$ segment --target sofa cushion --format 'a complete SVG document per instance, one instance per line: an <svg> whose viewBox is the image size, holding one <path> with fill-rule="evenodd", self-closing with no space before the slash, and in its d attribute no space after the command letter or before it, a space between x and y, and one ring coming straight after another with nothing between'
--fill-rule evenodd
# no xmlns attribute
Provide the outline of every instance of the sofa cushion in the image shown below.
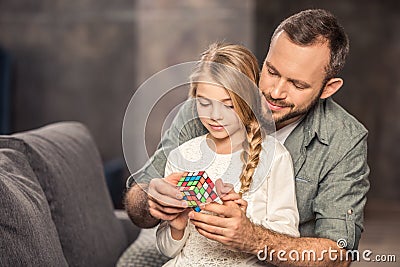
<svg viewBox="0 0 400 267"><path fill-rule="evenodd" d="M63 253L56 228L52 220L50 210L45 196L34 173L24 155L16 150L0 148L0 266L68 266Z"/></svg>
<svg viewBox="0 0 400 267"><path fill-rule="evenodd" d="M33 131L17 134L12 137L24 142L24 152L45 194L50 207L52 217L57 229L66 260L70 266L114 266L121 254L128 245L121 222L115 217L111 199L107 190L101 159L95 144L89 132L82 124L74 122L65 122L53 124Z"/></svg>

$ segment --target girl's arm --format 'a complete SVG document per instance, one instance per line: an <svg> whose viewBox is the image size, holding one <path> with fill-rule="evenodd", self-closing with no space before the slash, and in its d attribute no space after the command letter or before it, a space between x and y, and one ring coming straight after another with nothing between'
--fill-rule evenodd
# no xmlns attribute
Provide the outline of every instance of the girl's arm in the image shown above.
<svg viewBox="0 0 400 267"><path fill-rule="evenodd" d="M168 222L164 220L158 227L156 234L156 240L157 248L162 254L172 258L179 254L185 244L188 237L188 232L187 225L185 230L183 236L180 240L176 240L172 237L171 232L171 227L170 227Z"/></svg>
<svg viewBox="0 0 400 267"><path fill-rule="evenodd" d="M172 258L176 256L182 249L188 237L188 231L187 227L188 223L187 223L186 227L182 230L171 229L170 222L168 221L163 221L158 227L156 235L157 243L157 249L163 254L167 256ZM173 162L178 163L176 159L178 154L172 151L168 157L167 163L165 168L165 172L166 176L172 173L182 171L177 169L177 164L171 164L171 161L174 160ZM181 220L186 218L188 212L184 212L185 216L180 216L175 220ZM174 222L177 223L182 224L182 222ZM184 217L180 219L179 217Z"/></svg>
<svg viewBox="0 0 400 267"><path fill-rule="evenodd" d="M294 174L292 162L289 152L285 148L285 152L281 153L274 159L267 187L267 220L262 221L263 226L276 232L286 234L294 237L298 237L300 236L298 228L299 220L299 215L297 205L295 187Z"/></svg>

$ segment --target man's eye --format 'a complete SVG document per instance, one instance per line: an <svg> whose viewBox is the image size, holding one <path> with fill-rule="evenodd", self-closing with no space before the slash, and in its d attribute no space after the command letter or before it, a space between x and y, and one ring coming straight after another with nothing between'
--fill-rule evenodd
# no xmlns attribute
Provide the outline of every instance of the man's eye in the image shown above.
<svg viewBox="0 0 400 267"><path fill-rule="evenodd" d="M269 68L267 68L268 73L273 76L277 76L278 74L276 72Z"/></svg>
<svg viewBox="0 0 400 267"><path fill-rule="evenodd" d="M296 87L294 88L301 90L305 89L307 88L303 85L295 83L292 84Z"/></svg>

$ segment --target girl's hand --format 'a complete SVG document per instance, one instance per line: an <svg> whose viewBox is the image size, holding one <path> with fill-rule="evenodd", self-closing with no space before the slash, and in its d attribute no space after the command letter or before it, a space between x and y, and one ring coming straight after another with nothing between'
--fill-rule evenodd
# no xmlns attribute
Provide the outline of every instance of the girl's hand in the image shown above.
<svg viewBox="0 0 400 267"><path fill-rule="evenodd" d="M190 211L190 209L186 209L177 217L169 222L170 229L171 231L171 235L174 240L180 240L183 238L185 229L188 223L188 214Z"/></svg>
<svg viewBox="0 0 400 267"><path fill-rule="evenodd" d="M238 205L242 211L246 214L248 203L246 200L242 199L237 199L233 201L237 204L238 204Z"/></svg>
<svg viewBox="0 0 400 267"><path fill-rule="evenodd" d="M225 201L241 199L240 195L234 191L234 187L232 184L228 183L224 183L221 179L217 179L215 183L215 187L218 195L223 202Z"/></svg>
<svg viewBox="0 0 400 267"><path fill-rule="evenodd" d="M190 209L186 209L181 213L174 219L168 222L171 228L172 231L172 229L180 231L184 230L186 228L188 221L188 214L190 211Z"/></svg>
<svg viewBox="0 0 400 267"><path fill-rule="evenodd" d="M223 183L221 179L217 179L215 183L216 190L221 200L223 201L224 205L229 203L229 201L232 201L238 205L245 214L247 209L248 203L243 199L242 199L240 195L234 191L234 186L231 184L227 183Z"/></svg>

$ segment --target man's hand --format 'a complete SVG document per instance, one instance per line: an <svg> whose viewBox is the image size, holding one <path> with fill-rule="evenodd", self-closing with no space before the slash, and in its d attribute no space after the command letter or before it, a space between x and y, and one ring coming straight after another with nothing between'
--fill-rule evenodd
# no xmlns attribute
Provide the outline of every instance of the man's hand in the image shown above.
<svg viewBox="0 0 400 267"><path fill-rule="evenodd" d="M151 180L147 191L148 195L148 201L149 211L151 215L155 218L167 221L174 220L180 213L184 211L187 206L187 202L182 199L182 193L176 187L177 182L178 182L182 175L182 173L174 173L163 179L161 178L155 178Z"/></svg>
<svg viewBox="0 0 400 267"><path fill-rule="evenodd" d="M181 194L175 186L182 174L180 173L174 173L164 179L156 178L151 180L150 184L135 184L129 189L125 197L125 208L129 216L134 224L142 228L150 228L156 226L160 221L160 219L165 220L170 220L175 218L185 209L186 201L181 200Z"/></svg>
<svg viewBox="0 0 400 267"><path fill-rule="evenodd" d="M199 233L208 238L219 242L228 247L229 249L250 252L250 246L255 243L252 239L254 229L252 224L246 216L246 212L247 202L241 199L225 201L223 205L216 203L211 203L206 205L201 209L203 210L218 214L218 216L209 214L190 212L189 217Z"/></svg>
<svg viewBox="0 0 400 267"><path fill-rule="evenodd" d="M191 221L196 227L199 233L208 238L219 242L231 249L236 250L244 251L246 248L247 239L249 235L247 233L252 229L250 220L246 216L247 202L240 197L240 195L233 190L233 185L225 183L224 184L220 178L216 182L216 190L220 198L223 202L223 205L216 203L211 203L204 206L202 210L208 211L218 215L218 216L202 213L189 212L189 217Z"/></svg>

